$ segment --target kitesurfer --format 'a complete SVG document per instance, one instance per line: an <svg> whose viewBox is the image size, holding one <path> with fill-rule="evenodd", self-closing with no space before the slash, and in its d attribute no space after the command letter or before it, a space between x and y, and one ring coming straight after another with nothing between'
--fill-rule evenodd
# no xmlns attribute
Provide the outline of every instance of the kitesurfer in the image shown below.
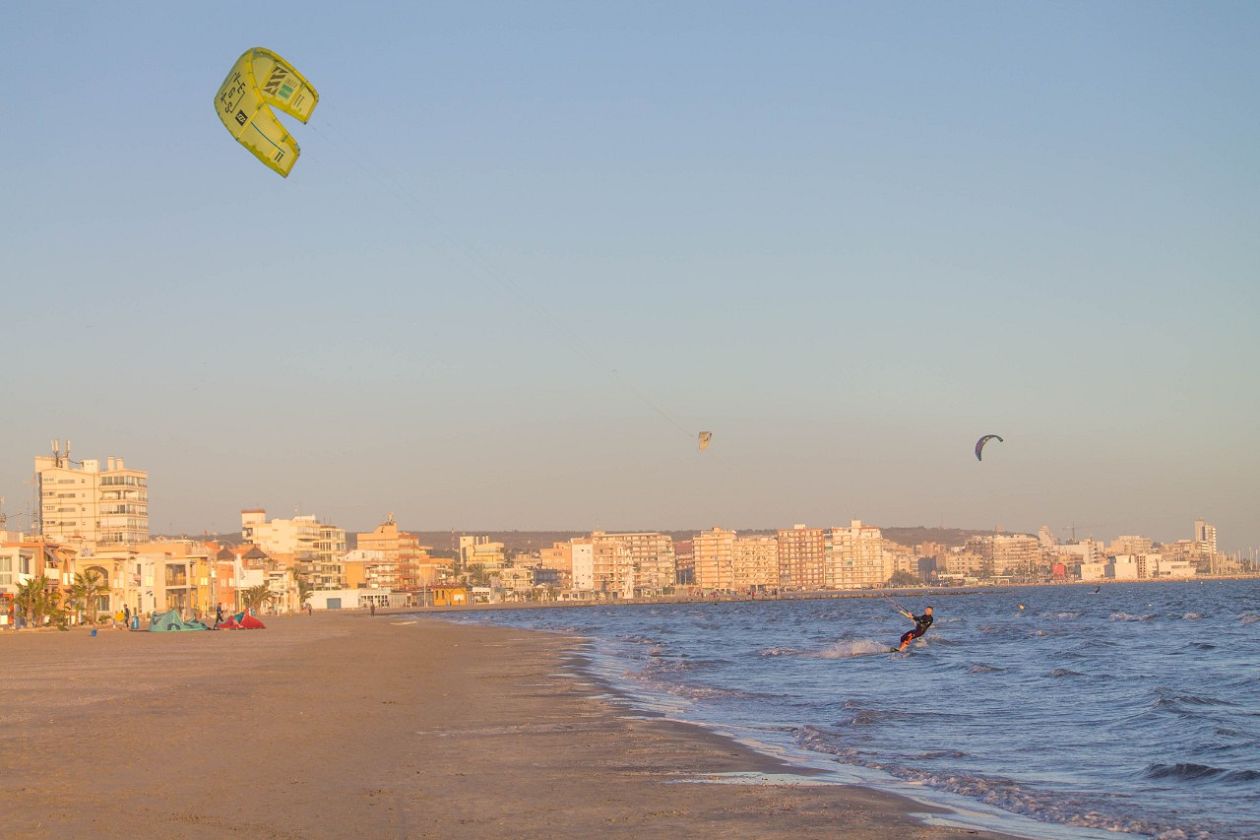
<svg viewBox="0 0 1260 840"><path fill-rule="evenodd" d="M929 606L924 609L924 615L916 616L908 611L898 610L902 615L915 622L915 627L901 636L899 646L891 650L895 652L904 651L911 641L922 636L933 623L933 608Z"/></svg>

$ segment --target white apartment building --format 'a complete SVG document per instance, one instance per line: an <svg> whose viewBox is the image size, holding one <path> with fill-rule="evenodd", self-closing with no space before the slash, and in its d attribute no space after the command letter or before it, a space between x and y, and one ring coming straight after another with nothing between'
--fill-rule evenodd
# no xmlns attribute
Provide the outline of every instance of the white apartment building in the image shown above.
<svg viewBox="0 0 1260 840"><path fill-rule="evenodd" d="M1083 581L1093 581L1108 578L1107 569L1108 564L1104 562L1094 561L1080 562L1077 567L1077 574L1079 579Z"/></svg>
<svg viewBox="0 0 1260 840"><path fill-rule="evenodd" d="M838 588L867 588L881 586L892 576L892 570L884 553L882 533L878 527L863 524L861 520L852 520L848 528L833 528L831 532L831 551L827 561L827 586Z"/></svg>
<svg viewBox="0 0 1260 840"><path fill-rule="evenodd" d="M570 553L571 559L572 581L571 588L576 591L583 592L595 591L594 548L593 542L588 538L572 539Z"/></svg>
<svg viewBox="0 0 1260 840"><path fill-rule="evenodd" d="M36 530L43 536L59 542L73 542L108 547L141 543L149 538L147 471L126 468L123 458L109 457L103 470L98 460L71 461L68 446L64 453L57 448L53 455L35 456L34 463L39 500Z"/></svg>

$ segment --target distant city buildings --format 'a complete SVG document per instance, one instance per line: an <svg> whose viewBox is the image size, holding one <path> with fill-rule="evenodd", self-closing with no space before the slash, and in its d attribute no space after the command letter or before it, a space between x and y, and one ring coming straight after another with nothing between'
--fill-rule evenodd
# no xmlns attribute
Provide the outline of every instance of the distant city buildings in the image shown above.
<svg viewBox="0 0 1260 840"><path fill-rule="evenodd" d="M301 575L316 589L332 589L345 585L345 575L340 561L346 552L346 530L331 524L322 522L314 515L295 516L291 519L267 519L265 509L252 508L241 511L241 536L243 542L257 545L271 554L289 556L293 558Z"/></svg>
<svg viewBox="0 0 1260 840"><path fill-rule="evenodd" d="M191 539L150 539L147 472L127 467L122 458L76 461L55 442L52 454L34 458L38 508L31 535L0 529L0 627L15 623L18 592L37 580L72 610L71 621L127 609L145 614L173 609L190 616L207 616L219 606L236 611L249 601L270 612L293 611L308 603L324 609L421 605L463 605L478 600L605 601L680 597L757 596L782 593L876 588L915 581L943 585L1003 582L1144 581L1257 572L1256 561L1227 556L1218 549L1216 526L1197 518L1188 538L1162 543L1141 535L1120 535L1107 544L1092 538L1059 542L1048 525L1031 534L974 533L960 544L929 541L910 547L894 542L879 528L858 520L827 528L799 524L772 532L740 532L719 527L681 537L658 531L596 532L538 547L509 546L487 535L463 534L439 557L414 534L401 530L391 514L370 531L357 533L352 551L344 529L310 514L271 520L261 507L241 510L240 544Z"/></svg>

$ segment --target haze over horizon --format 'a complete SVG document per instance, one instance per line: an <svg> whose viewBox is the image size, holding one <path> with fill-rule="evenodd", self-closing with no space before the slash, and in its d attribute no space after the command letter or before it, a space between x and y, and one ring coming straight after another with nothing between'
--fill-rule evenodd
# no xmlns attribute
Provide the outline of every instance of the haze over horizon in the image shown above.
<svg viewBox="0 0 1260 840"><path fill-rule="evenodd" d="M153 532L236 531L241 507L315 513L351 530L368 530L390 511L408 528L554 530L873 524L1037 531L1187 538L1197 516L1216 524L1224 550L1258 546L1260 304L1260 111L1251 106L1260 74L1260 7L1250 4L962 5L866 8L831 4L640 4L622 9L576 4L337 4L314 1L300 17L269 21L236 2L196 10L157 3L12 6L0 10L0 62L6 86L0 196L4 312L0 489L9 515L30 510L32 459L54 438L73 439L75 458L118 456L149 473ZM253 44L275 49L310 79L322 97L308 126L284 119L303 151L287 181L264 169L222 129L211 99L234 59ZM970 448L983 433L1002 434L978 464ZM697 453L694 432L713 430L712 448Z"/></svg>

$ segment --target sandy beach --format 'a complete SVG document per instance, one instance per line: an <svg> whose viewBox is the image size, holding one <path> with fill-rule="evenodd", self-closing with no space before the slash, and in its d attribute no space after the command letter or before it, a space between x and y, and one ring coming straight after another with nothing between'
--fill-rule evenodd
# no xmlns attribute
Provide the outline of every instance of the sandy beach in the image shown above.
<svg viewBox="0 0 1260 840"><path fill-rule="evenodd" d="M913 816L931 809L906 799L858 787L679 783L731 772L792 773L791 769L699 728L629 715L570 665L577 640L549 634L378 615L328 614L271 619L267 631L153 634L109 630L0 634L0 835L7 837L422 837L426 838L543 837L904 838L996 837L981 832L925 826Z"/></svg>

